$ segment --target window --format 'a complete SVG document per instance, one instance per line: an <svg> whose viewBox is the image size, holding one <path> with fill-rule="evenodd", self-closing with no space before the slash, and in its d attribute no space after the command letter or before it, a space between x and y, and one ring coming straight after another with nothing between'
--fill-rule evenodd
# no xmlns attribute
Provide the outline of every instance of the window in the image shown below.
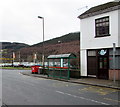
<svg viewBox="0 0 120 107"><path fill-rule="evenodd" d="M88 56L96 56L96 51L95 50L92 50L88 51Z"/></svg>
<svg viewBox="0 0 120 107"><path fill-rule="evenodd" d="M96 36L97 37L99 37L110 36L109 31L109 16L101 18L95 20Z"/></svg>

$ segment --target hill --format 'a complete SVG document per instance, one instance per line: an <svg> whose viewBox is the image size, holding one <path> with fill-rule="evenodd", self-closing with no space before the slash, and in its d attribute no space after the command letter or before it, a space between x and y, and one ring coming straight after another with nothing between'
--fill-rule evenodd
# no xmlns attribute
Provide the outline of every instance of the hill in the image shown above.
<svg viewBox="0 0 120 107"><path fill-rule="evenodd" d="M65 43L73 41L80 40L80 32L73 32L75 33L71 33L64 35L63 36L51 39L44 42L45 45L58 44L58 41L62 41L60 42ZM42 41L41 43L35 44L30 47L37 47L42 45Z"/></svg>
<svg viewBox="0 0 120 107"><path fill-rule="evenodd" d="M1 49L2 57L5 58L12 58L12 52L20 51L18 50L22 48L23 48L27 47L26 48L30 46L28 45L23 43L11 42L0 42L0 43L2 46L2 51Z"/></svg>
<svg viewBox="0 0 120 107"><path fill-rule="evenodd" d="M47 56L53 54L60 54L69 53L73 53L77 55L79 61L80 47L80 32L74 32L76 33L71 33L64 35L60 37L54 38L50 40L48 40L44 42L44 46L45 60L47 60ZM42 61L43 48L43 44L42 42L37 44L32 45L30 46L26 44L16 43L11 43L5 42L3 43L2 44L2 49L6 50L7 51L6 54L3 54L4 57L12 57L12 52L16 52L15 53L16 56L15 61L20 61L18 60L30 62L33 61L34 54L36 53L37 55L37 61ZM62 42L57 42L60 41Z"/></svg>
<svg viewBox="0 0 120 107"><path fill-rule="evenodd" d="M0 42L1 45L2 43L2 49L8 49L19 50L20 48L29 47L29 45L22 43L12 42L14 43L10 42Z"/></svg>

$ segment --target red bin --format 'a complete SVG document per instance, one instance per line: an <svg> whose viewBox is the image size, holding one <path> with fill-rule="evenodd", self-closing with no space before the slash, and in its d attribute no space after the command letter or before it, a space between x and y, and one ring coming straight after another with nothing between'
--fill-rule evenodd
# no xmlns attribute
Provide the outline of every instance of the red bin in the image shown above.
<svg viewBox="0 0 120 107"><path fill-rule="evenodd" d="M38 66L34 65L36 66L31 66L32 70L32 73L34 73L38 74L39 68L41 66Z"/></svg>

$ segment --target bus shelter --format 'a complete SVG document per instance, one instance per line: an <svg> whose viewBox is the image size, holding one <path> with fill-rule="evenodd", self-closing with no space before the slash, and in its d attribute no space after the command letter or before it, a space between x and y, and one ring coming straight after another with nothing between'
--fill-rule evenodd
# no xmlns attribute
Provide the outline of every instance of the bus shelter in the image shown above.
<svg viewBox="0 0 120 107"><path fill-rule="evenodd" d="M57 78L70 79L70 67L71 67L70 63L70 59L76 58L76 55L72 53L68 54L64 54L54 55L50 55L47 57L48 61L48 76L50 77Z"/></svg>

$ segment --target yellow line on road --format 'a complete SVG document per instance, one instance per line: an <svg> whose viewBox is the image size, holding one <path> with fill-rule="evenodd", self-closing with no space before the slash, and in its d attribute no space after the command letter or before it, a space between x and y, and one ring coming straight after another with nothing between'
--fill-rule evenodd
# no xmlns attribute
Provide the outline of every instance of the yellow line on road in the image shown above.
<svg viewBox="0 0 120 107"><path fill-rule="evenodd" d="M89 86L91 87L82 88L84 89L79 89L79 91L84 92L89 92L96 93L100 95L105 95L115 92L117 92L120 91L116 89L106 88L94 86Z"/></svg>
<svg viewBox="0 0 120 107"><path fill-rule="evenodd" d="M56 81L58 82L53 83L53 87L70 87L79 85L80 84L75 85L77 84L73 84L64 82L60 82Z"/></svg>
<svg viewBox="0 0 120 107"><path fill-rule="evenodd" d="M117 102L120 102L119 100L116 100L108 98L103 98L106 100Z"/></svg>

